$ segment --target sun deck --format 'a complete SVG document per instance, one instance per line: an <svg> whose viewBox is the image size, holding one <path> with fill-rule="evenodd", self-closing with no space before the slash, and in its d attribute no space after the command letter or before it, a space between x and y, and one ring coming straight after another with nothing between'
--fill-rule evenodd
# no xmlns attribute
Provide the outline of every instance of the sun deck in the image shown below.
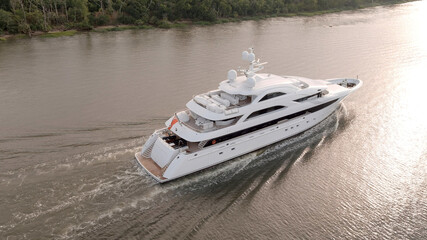
<svg viewBox="0 0 427 240"><path fill-rule="evenodd" d="M228 105L223 107L222 109L218 107L217 109L209 109L207 103L202 104L200 100L198 101L194 100L194 103L205 109L217 114L221 114L226 119L218 120L212 120L207 118L203 118L204 115L200 116L195 113L194 108L183 111L184 114L188 116L188 120L181 122L186 126L191 129L198 132L207 132L216 130L224 128L233 125L238 121L239 117L226 118L226 116L231 114L235 114L239 112L239 108L246 106L252 103L252 96L246 96L242 99L238 99L240 98L236 96L235 103L228 102ZM205 99L212 99L208 96L213 93L204 94ZM218 96L216 91L214 96ZM174 115L179 119L177 115L178 113ZM224 98L220 100L225 100ZM206 126L211 125L208 127Z"/></svg>
<svg viewBox="0 0 427 240"><path fill-rule="evenodd" d="M220 90L216 90L194 96L192 100L200 106L212 112L221 114L224 113L227 115L231 113L234 113L233 109L242 107L251 103L252 101L252 95L245 95L235 94L237 95L229 94Z"/></svg>
<svg viewBox="0 0 427 240"><path fill-rule="evenodd" d="M226 120L227 121L213 121L212 124L213 124L212 127L208 128L209 129L204 129L202 125L197 125L196 123L196 119L190 116L189 119L189 121L185 122L183 122L184 125L193 130L199 132L208 132L221 129L227 127L234 125L238 121L239 117L234 118ZM221 122L226 123L224 122L229 122L229 123L221 125Z"/></svg>

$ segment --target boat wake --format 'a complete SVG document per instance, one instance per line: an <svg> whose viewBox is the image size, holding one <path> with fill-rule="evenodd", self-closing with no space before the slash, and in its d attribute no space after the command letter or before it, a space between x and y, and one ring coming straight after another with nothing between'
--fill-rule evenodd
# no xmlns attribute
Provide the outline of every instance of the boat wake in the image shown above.
<svg viewBox="0 0 427 240"><path fill-rule="evenodd" d="M46 238L72 239L82 237L91 237L91 233L102 232L103 228L119 223L123 217L137 218L136 212L142 213L156 211L159 204L175 204L180 198L206 196L219 189L229 189L224 193L220 193L218 198L227 197L227 191L234 191L229 188L241 188L242 192L231 204L250 199L266 184L281 184L296 161L309 161L312 153L332 139L334 134L351 121L343 104L339 109L319 124L301 134L218 165L164 184L159 184L146 173L134 160L133 153L139 150L145 139L136 139L89 152L77 154L71 157L53 162L34 165L32 174L27 171L21 173L21 184L15 181L1 183L16 197L4 197L5 203L13 206L12 201L20 207L16 209L10 209L11 218L0 226L2 232L0 236L15 236L19 238L22 233L28 233L35 222L45 222L45 229L41 228L31 236ZM26 182L26 178L36 179L32 183ZM18 209L30 209L25 212ZM29 195L32 200L27 201ZM153 219L154 222L162 219Z"/></svg>

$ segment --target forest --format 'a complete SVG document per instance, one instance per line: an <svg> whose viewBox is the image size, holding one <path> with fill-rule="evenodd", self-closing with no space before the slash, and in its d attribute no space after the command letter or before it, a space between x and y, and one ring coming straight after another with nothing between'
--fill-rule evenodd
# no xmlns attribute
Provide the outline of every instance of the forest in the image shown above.
<svg viewBox="0 0 427 240"><path fill-rule="evenodd" d="M356 9L368 5L395 3L395 0L277 0L0 0L0 35L21 33L31 35L32 32L39 31L46 32L54 30L65 30L70 29L83 30L90 30L94 27L109 25L117 25L122 24L140 26L168 27L172 23L201 21L211 23L224 19L235 19L260 16L282 16L301 13L306 13L330 10Z"/></svg>

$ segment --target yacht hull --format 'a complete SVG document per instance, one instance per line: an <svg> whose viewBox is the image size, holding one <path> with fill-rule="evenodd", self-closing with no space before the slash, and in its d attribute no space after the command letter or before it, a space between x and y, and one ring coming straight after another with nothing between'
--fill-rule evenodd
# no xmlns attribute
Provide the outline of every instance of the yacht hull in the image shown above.
<svg viewBox="0 0 427 240"><path fill-rule="evenodd" d="M319 111L304 115L290 120L275 124L265 128L207 147L195 152L191 152L183 151L176 155L167 165L162 168L153 166L154 161L143 157L141 152L136 153L137 162L153 177L161 183L176 179L184 176L218 164L237 157L254 151L303 132L315 126L335 111L344 97L343 97L329 106Z"/></svg>

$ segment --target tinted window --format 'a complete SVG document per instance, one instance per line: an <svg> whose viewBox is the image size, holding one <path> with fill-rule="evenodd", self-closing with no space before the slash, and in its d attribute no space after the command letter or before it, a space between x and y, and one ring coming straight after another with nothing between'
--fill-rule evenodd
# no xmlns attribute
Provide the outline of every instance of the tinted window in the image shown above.
<svg viewBox="0 0 427 240"><path fill-rule="evenodd" d="M321 97L321 93L318 93L311 95L301 98L294 100L294 101L298 102L302 102L307 100L315 96L320 97Z"/></svg>
<svg viewBox="0 0 427 240"><path fill-rule="evenodd" d="M287 93L279 92L273 92L275 93L270 93L265 95L260 101L262 101L266 100L280 96L284 95Z"/></svg>
<svg viewBox="0 0 427 240"><path fill-rule="evenodd" d="M276 106L272 107L256 111L249 115L247 119L248 119L264 114L280 109L284 108L284 106Z"/></svg>

